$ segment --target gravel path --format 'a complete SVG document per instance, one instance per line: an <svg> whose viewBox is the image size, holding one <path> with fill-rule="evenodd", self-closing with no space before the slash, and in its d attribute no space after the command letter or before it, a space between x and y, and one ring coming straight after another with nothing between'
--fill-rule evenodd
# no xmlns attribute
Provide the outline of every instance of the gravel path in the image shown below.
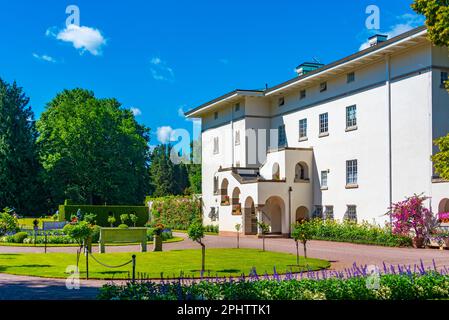
<svg viewBox="0 0 449 320"><path fill-rule="evenodd" d="M352 266L355 261L359 264L380 265L384 262L388 264L412 264L419 263L421 259L426 266L432 266L434 260L438 267L449 266L449 250L443 251L432 249L395 248L344 243L320 241L309 241L308 246L308 256L332 261L332 269L339 270ZM97 280L81 281L79 290L67 290L64 280L0 274L0 300L5 299L93 299L98 292L98 288L108 282ZM290 239L266 239L266 250L282 252L295 253L294 242ZM207 248L224 248L235 247L236 239L232 237L214 236L206 236L205 243ZM0 246L0 253L43 253L44 248L34 247L18 247ZM186 239L181 242L164 244L164 250L195 249L199 248L198 244ZM253 238L240 238L240 246L247 248L261 248L261 240ZM113 246L107 247L107 252L135 252L140 250L139 246ZM61 252L76 253L76 247L48 247L47 252ZM175 234L185 238L186 234ZM99 251L96 246L93 251Z"/></svg>

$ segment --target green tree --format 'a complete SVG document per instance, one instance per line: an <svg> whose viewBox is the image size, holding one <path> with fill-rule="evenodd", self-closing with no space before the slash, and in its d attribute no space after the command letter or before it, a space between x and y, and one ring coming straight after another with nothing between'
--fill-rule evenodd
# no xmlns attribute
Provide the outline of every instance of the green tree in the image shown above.
<svg viewBox="0 0 449 320"><path fill-rule="evenodd" d="M79 244L79 248L77 252L77 267L78 269L80 255L83 247L88 245L88 241L91 236L93 232L93 228L87 221L82 221L75 224L67 224L63 229L64 233L75 240Z"/></svg>
<svg viewBox="0 0 449 320"><path fill-rule="evenodd" d="M194 194L201 194L202 190L201 183L202 179L201 170L201 165L199 164L191 164L189 165L188 166L188 170L189 188L191 193Z"/></svg>
<svg viewBox="0 0 449 320"><path fill-rule="evenodd" d="M191 240L196 242L200 244L202 248L202 263L201 272L204 273L205 269L205 245L202 240L204 238L205 234L205 230L203 224L199 221L197 222L193 222L189 227L187 231L188 235L188 236Z"/></svg>
<svg viewBox="0 0 449 320"><path fill-rule="evenodd" d="M150 175L151 182L152 188L152 195L155 197L161 197L175 194L175 186L174 181L175 177L174 170L174 166L169 157L168 149L168 145L160 145L155 147L151 154Z"/></svg>
<svg viewBox="0 0 449 320"><path fill-rule="evenodd" d="M50 192L50 197L52 205L61 204L66 197L78 203L97 204L121 204L140 203L148 191L149 180L148 173L149 149L149 129L137 123L131 111L122 108L120 103L114 99L97 99L91 91L78 89L64 91L50 101L37 124L39 135L40 158L45 170L45 180Z"/></svg>
<svg viewBox="0 0 449 320"><path fill-rule="evenodd" d="M265 251L265 235L269 232L270 228L270 225L262 221L258 221L257 224L260 230L262 235L263 251Z"/></svg>
<svg viewBox="0 0 449 320"><path fill-rule="evenodd" d="M440 151L431 157L434 165L435 171L440 177L444 179L449 180L449 133L448 135L435 140L435 143L438 147Z"/></svg>
<svg viewBox="0 0 449 320"><path fill-rule="evenodd" d="M17 212L23 214L27 214L36 213L37 210L42 210L43 199L41 196L43 192L38 179L40 174L40 167L37 154L36 143L37 133L35 127L34 116L29 105L29 99L24 93L22 88L18 87L15 82L11 85L0 79L0 207L14 207Z"/></svg>
<svg viewBox="0 0 449 320"><path fill-rule="evenodd" d="M296 247L297 265L299 265L299 257L298 242L301 242L303 244L304 252L304 256L306 260L307 258L307 241L311 239L313 234L312 235L312 230L310 222L304 221L303 222L297 223L293 225L293 230L292 228L291 236L295 242L296 243Z"/></svg>

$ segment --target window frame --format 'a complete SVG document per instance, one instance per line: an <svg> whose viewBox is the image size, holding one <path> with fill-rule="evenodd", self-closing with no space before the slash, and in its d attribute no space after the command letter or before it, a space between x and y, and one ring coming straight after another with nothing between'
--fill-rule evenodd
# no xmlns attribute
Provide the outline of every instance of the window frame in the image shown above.
<svg viewBox="0 0 449 320"><path fill-rule="evenodd" d="M327 190L328 188L328 170L322 170L320 173L320 187L323 191L323 189ZM325 175L325 179L322 178L324 178L323 174Z"/></svg>
<svg viewBox="0 0 449 320"><path fill-rule="evenodd" d="M327 91L328 87L327 85L327 81L325 81L319 84L321 85L319 87L320 93Z"/></svg>
<svg viewBox="0 0 449 320"><path fill-rule="evenodd" d="M285 147L287 144L287 139L286 135L285 124L281 124L283 125L278 126L278 147ZM284 140L282 144L281 142L281 138L282 136Z"/></svg>
<svg viewBox="0 0 449 320"><path fill-rule="evenodd" d="M347 73L347 84L354 82L355 82L355 72L349 72L351 73Z"/></svg>
<svg viewBox="0 0 449 320"><path fill-rule="evenodd" d="M346 163L346 185L349 186L357 186L358 184L358 161L357 159L353 159L351 160L347 160Z"/></svg>
<svg viewBox="0 0 449 320"><path fill-rule="evenodd" d="M307 94L307 93L306 89L302 89L304 90L300 90L300 97L299 95L300 100L302 100L306 98Z"/></svg>
<svg viewBox="0 0 449 320"><path fill-rule="evenodd" d="M213 146L213 153L214 155L219 154L219 137L214 137Z"/></svg>
<svg viewBox="0 0 449 320"><path fill-rule="evenodd" d="M352 221L358 222L357 221L357 206L355 205L347 205L347 212L346 216L347 220ZM350 209L354 209L353 211Z"/></svg>
<svg viewBox="0 0 449 320"><path fill-rule="evenodd" d="M303 118L298 121L299 130L298 135L299 133L299 141L302 141L307 140L308 136L307 135L308 127L308 123L307 118Z"/></svg>
<svg viewBox="0 0 449 320"><path fill-rule="evenodd" d="M240 141L240 130L236 130L235 133L235 146L239 146L241 142Z"/></svg>
<svg viewBox="0 0 449 320"><path fill-rule="evenodd" d="M346 129L348 130L352 130L357 128L357 105L353 104L355 105L347 106L346 109ZM353 119L350 118L351 114L350 113L351 109L353 109L353 115L354 115Z"/></svg>
<svg viewBox="0 0 449 320"><path fill-rule="evenodd" d="M218 118L218 111L214 112L214 120L217 120Z"/></svg>
<svg viewBox="0 0 449 320"><path fill-rule="evenodd" d="M241 111L240 110L240 103L236 103L234 107L234 111L237 112Z"/></svg>
<svg viewBox="0 0 449 320"><path fill-rule="evenodd" d="M320 136L324 136L329 134L329 116L327 111L326 113L319 114L319 134ZM323 130L324 129L326 130Z"/></svg>
<svg viewBox="0 0 449 320"><path fill-rule="evenodd" d="M278 100L278 107L281 107L285 105L285 97L283 96L281 97L279 97Z"/></svg>

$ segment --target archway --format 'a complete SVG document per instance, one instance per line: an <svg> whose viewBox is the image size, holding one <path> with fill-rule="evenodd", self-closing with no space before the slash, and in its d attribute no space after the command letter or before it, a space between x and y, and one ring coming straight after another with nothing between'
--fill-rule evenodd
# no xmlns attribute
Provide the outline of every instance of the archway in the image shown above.
<svg viewBox="0 0 449 320"><path fill-rule="evenodd" d="M295 169L295 180L308 180L309 178L309 172L307 164L304 162L300 162L296 164Z"/></svg>
<svg viewBox="0 0 449 320"><path fill-rule="evenodd" d="M441 200L438 207L438 212L441 213L445 212L449 212L449 199L445 198Z"/></svg>
<svg viewBox="0 0 449 320"><path fill-rule="evenodd" d="M229 183L227 179L226 178L222 180L220 191L221 197L221 204L230 204L229 201L228 191L228 187Z"/></svg>
<svg viewBox="0 0 449 320"><path fill-rule="evenodd" d="M254 202L252 198L253 197L248 197L245 201L244 205L243 230L245 235L253 235L257 234L257 217Z"/></svg>
<svg viewBox="0 0 449 320"><path fill-rule="evenodd" d="M266 223L270 226L270 232L276 234L283 233L283 221L285 214L285 207L284 202L281 198L277 197L270 197L266 202L264 207L262 219Z"/></svg>
<svg viewBox="0 0 449 320"><path fill-rule="evenodd" d="M309 211L306 207L302 206L297 208L295 218L295 222L302 222L309 219Z"/></svg>
<svg viewBox="0 0 449 320"><path fill-rule="evenodd" d="M274 163L272 169L272 180L280 180L280 167L278 163Z"/></svg>
<svg viewBox="0 0 449 320"><path fill-rule="evenodd" d="M235 215L241 215L242 213L240 201L240 189L237 187L236 186L233 190L232 195L232 214Z"/></svg>

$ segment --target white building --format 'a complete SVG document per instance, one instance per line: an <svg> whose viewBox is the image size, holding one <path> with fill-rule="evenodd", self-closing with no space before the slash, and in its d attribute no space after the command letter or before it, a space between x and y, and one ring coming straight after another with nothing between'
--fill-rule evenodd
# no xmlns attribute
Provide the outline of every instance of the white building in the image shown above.
<svg viewBox="0 0 449 320"><path fill-rule="evenodd" d="M422 27L388 40L381 36L373 36L371 47L328 65L304 64L297 68L298 76L277 86L261 90L236 90L193 109L185 114L190 118L202 118L202 197L205 224L219 224L221 234L235 233L235 224L242 224L242 232L246 235L258 234L257 221L261 219L270 224L272 233L286 235L290 232L292 223L305 217L344 218L383 223L389 219L385 214L392 203L414 194L423 194L432 197L428 204L434 212L449 210L449 183L435 176L430 156L437 150L432 141L449 133L449 95L442 85L449 72L449 49L434 46L426 39L427 29Z"/></svg>

